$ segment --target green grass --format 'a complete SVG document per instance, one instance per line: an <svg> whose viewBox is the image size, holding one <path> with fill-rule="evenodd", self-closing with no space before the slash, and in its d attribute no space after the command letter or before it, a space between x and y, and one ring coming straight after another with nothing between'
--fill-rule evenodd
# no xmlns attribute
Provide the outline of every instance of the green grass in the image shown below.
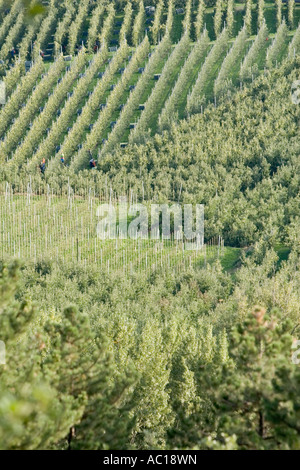
<svg viewBox="0 0 300 470"><path fill-rule="evenodd" d="M222 268L230 274L234 274L238 270L240 266L241 256L243 249L234 247L225 247L223 257L222 255L221 262ZM290 247L285 246L280 244L276 244L274 248L279 258L278 265L287 260L291 251Z"/></svg>
<svg viewBox="0 0 300 470"><path fill-rule="evenodd" d="M221 264L223 269L228 272L234 272L239 267L239 263L242 250L241 248L230 247L226 247L225 251L224 249L224 254L221 260Z"/></svg>
<svg viewBox="0 0 300 470"><path fill-rule="evenodd" d="M192 266L200 268L212 263L219 257L224 259L224 269L230 269L234 264L232 253L234 249L230 248L219 249L214 245L208 244L205 251L202 249L187 251L181 241L167 240L134 240L130 239L120 240L103 240L97 236L97 207L103 201L99 199L93 199L92 205L88 197L83 198L77 197L70 199L59 196L32 196L29 204L26 196L16 195L9 201L0 194L0 212L2 223L0 229L0 258L18 257L25 261L30 260L34 261L46 259L59 260L63 262L76 261L86 264L96 264L109 271L140 272L151 272L157 269L165 269L184 270Z"/></svg>
<svg viewBox="0 0 300 470"><path fill-rule="evenodd" d="M173 44L177 43L180 39L182 35L183 29L182 24L183 18L184 20L184 15L182 14L176 15L178 14L174 14L173 26L172 31L171 37L172 41Z"/></svg>
<svg viewBox="0 0 300 470"><path fill-rule="evenodd" d="M186 251L180 241L168 240L133 240L129 239L121 240L102 240L97 237L97 224L99 220L96 215L96 208L106 199L98 198L89 201L88 196L71 198L71 200L63 196L32 196L29 205L26 195L14 195L12 200L6 200L2 192L0 196L0 214L2 222L0 229L0 258L19 257L24 260L58 259L66 262L78 260L83 263L100 265L104 269L128 272L150 272L156 269L187 269L191 266L202 268L220 258L222 269L232 275L240 268L243 248L231 247L220 248L207 242L205 251L201 250ZM279 258L278 265L289 258L290 248L278 243L274 248ZM245 252L251 253L251 248Z"/></svg>

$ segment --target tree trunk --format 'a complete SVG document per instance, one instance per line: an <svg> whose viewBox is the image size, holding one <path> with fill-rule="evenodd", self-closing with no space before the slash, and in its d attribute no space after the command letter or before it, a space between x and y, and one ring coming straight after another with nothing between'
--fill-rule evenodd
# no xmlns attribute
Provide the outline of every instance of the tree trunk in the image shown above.
<svg viewBox="0 0 300 470"><path fill-rule="evenodd" d="M263 412L261 411L259 411L259 434L261 438L264 438L264 419Z"/></svg>

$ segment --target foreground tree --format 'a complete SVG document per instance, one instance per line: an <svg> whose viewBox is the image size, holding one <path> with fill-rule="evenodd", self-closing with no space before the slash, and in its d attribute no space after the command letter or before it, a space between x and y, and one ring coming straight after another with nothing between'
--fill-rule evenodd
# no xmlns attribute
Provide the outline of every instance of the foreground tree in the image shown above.
<svg viewBox="0 0 300 470"><path fill-rule="evenodd" d="M273 310L268 316L264 307L255 307L251 315L243 322L234 327L230 335L229 348L230 360L226 361L220 368L213 363L204 370L200 376L201 388L207 390L208 401L211 405L209 419L212 433L207 434L208 428L200 433L198 445L205 448L227 448L229 444L238 449L298 449L300 444L300 400L297 393L300 383L300 368L292 362L293 328L292 322L287 319L282 320L282 316L279 311Z"/></svg>
<svg viewBox="0 0 300 470"><path fill-rule="evenodd" d="M0 365L0 449L42 449L54 447L65 448L72 448L77 424L80 443L75 439L74 447L79 446L89 447L91 432L93 436L93 448L95 448L95 435L99 448L118 448L125 445L131 421L128 417L127 408L122 405L122 399L126 390L133 381L116 372L112 355L108 353L109 347L102 337L92 332L88 316L71 307L65 310L60 319L50 320L42 327L42 317L37 318L37 311L27 299L16 300L18 293L18 265L15 263L9 266L0 266L0 321L1 341L5 344L6 354L6 364Z"/></svg>

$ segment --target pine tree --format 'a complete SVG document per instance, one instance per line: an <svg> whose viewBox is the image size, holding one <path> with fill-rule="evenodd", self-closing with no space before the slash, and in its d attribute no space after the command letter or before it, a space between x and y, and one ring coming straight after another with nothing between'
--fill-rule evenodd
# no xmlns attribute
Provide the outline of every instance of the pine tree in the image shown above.
<svg viewBox="0 0 300 470"><path fill-rule="evenodd" d="M299 387L300 371L291 361L291 350L293 339L291 334L292 324L290 320L282 321L280 312L274 310L268 316L264 307L256 306L249 318L234 327L230 335L229 351L231 359L220 369L220 373L213 373L208 367L205 373L206 380L210 381L212 394L210 398L212 403L217 423L217 442L225 444L224 436L236 436L239 449L254 449L297 448L298 444L299 421L300 417L299 406L300 401L296 391Z"/></svg>
<svg viewBox="0 0 300 470"><path fill-rule="evenodd" d="M276 0L276 13L277 23L277 27L279 27L282 21L282 0Z"/></svg>
<svg viewBox="0 0 300 470"><path fill-rule="evenodd" d="M264 0L258 0L258 27L261 28L264 22L264 10L265 4Z"/></svg>
<svg viewBox="0 0 300 470"><path fill-rule="evenodd" d="M294 16L295 0L289 0L288 3L288 22L291 29L293 28L294 24Z"/></svg>
<svg viewBox="0 0 300 470"><path fill-rule="evenodd" d="M222 7L223 3L222 0L217 0L216 3L214 17L214 26L215 36L218 37L221 31L222 27Z"/></svg>
<svg viewBox="0 0 300 470"><path fill-rule="evenodd" d="M189 447L192 440L197 438L197 431L199 426L203 426L204 422L204 416L203 401L200 397L197 388L194 373L187 364L186 355L185 351L180 351L180 353L173 358L173 367L171 379L169 385L171 392L171 399L175 417L173 425L168 431L167 438L169 448L185 448Z"/></svg>
<svg viewBox="0 0 300 470"><path fill-rule="evenodd" d="M191 23L192 5L192 4L191 0L188 0L186 4L185 12L185 16L183 22L183 31L187 33L190 33Z"/></svg>
<svg viewBox="0 0 300 470"><path fill-rule="evenodd" d="M64 407L58 398L55 390L50 385L42 369L42 354L47 345L45 337L36 325L37 311L26 298L19 302L15 300L18 289L18 266L16 262L10 265L0 265L0 322L1 340L5 344L6 356L6 364L0 366L0 449L32 449L43 448L67 433L69 424L78 419L77 410L69 406Z"/></svg>
<svg viewBox="0 0 300 470"><path fill-rule="evenodd" d="M163 0L160 0L157 5L156 8L154 20L151 28L152 40L155 45L159 42L159 39L162 28L161 21L164 7L164 3Z"/></svg>
<svg viewBox="0 0 300 470"><path fill-rule="evenodd" d="M228 0L227 9L227 28L229 35L232 35L233 31L234 19L234 0Z"/></svg>
<svg viewBox="0 0 300 470"><path fill-rule="evenodd" d="M195 27L196 34L196 38L199 39L201 35L203 27L204 22L205 4L204 0L199 0L197 15L196 20L194 25Z"/></svg>
<svg viewBox="0 0 300 470"><path fill-rule="evenodd" d="M143 29L145 13L143 1L139 2L139 7L138 12L134 21L132 33L132 42L134 46L137 46L142 39L143 34L144 30Z"/></svg>
<svg viewBox="0 0 300 470"><path fill-rule="evenodd" d="M78 419L72 421L67 438L68 448L79 449L95 449L95 441L98 449L112 448L117 449L125 446L130 432L132 420L128 414L130 407L123 402L128 388L134 382L136 375L132 370L126 377L117 372L107 341L101 335L97 335L91 327L88 315L78 311L76 307L70 307L64 310L62 320L58 323L48 322L45 328L51 339L51 350L44 362L44 367L51 380L52 385L58 393L61 401L67 405L74 404L84 406Z"/></svg>
<svg viewBox="0 0 300 470"><path fill-rule="evenodd" d="M244 21L246 27L249 34L251 34L252 15L252 0L247 0L246 7L246 11Z"/></svg>
<svg viewBox="0 0 300 470"><path fill-rule="evenodd" d="M37 311L26 298L19 301L14 300L18 293L18 265L14 263L8 266L2 265L0 269L0 324L1 338L6 350L6 364L0 366L0 449L43 449L51 447L95 447L95 435L99 448L119 448L125 446L130 432L132 420L129 415L130 407L129 402L124 399L129 386L135 381L136 373L131 371L125 376L117 372L106 341L101 335L97 335L91 328L88 316L73 307L67 308L59 321L50 320L43 326Z"/></svg>

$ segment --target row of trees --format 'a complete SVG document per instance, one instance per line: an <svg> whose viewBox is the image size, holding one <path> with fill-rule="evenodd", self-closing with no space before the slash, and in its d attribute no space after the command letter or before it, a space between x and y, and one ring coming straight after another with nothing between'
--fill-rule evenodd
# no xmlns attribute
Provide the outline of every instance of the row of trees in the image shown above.
<svg viewBox="0 0 300 470"><path fill-rule="evenodd" d="M148 99L137 123L135 127L132 131L129 137L129 141L133 143L142 142L146 138L150 123L156 113L158 114L166 92L170 87L170 82L174 76L174 74L182 62L188 51L189 47L189 41L190 41L188 32L186 32L174 49L165 64L160 77L156 85L153 89Z"/></svg>
<svg viewBox="0 0 300 470"><path fill-rule="evenodd" d="M267 56L266 63L268 67L271 67L275 65L280 59L282 55L282 51L286 43L288 30L285 22L282 22L282 23L278 29L273 42L269 49L268 47L267 54Z"/></svg>
<svg viewBox="0 0 300 470"><path fill-rule="evenodd" d="M44 17L36 36L32 44L33 46L31 57L36 60L40 55L42 50L43 52L50 41L51 36L55 31L58 19L59 11L58 5L55 4L58 3L53 0L51 4L51 8L49 9L49 13Z"/></svg>
<svg viewBox="0 0 300 470"><path fill-rule="evenodd" d="M223 21L226 17L226 26L228 31L232 32L234 21L234 0L229 0L223 3L223 0L216 0L215 4L214 21L214 30L216 37L220 34L223 27ZM252 0L245 0L245 6L244 23L250 35L251 34L252 28L253 12L254 8L257 8L257 22L259 27L261 27L265 20L264 12L265 10L265 0L258 0L256 6ZM203 26L203 17L205 9L205 2L200 0L196 24L195 24L197 35L200 33L199 25ZM287 6L288 10L287 15L288 23L292 29L294 25L294 20L295 0L289 0ZM283 4L282 0L276 0L276 18L277 28L281 25L283 17Z"/></svg>
<svg viewBox="0 0 300 470"><path fill-rule="evenodd" d="M256 37L244 59L241 65L240 72L240 78L244 81L251 78L256 76L258 72L258 68L257 63L258 63L258 59L262 51L265 51L268 45L268 30L265 22L263 22L261 27Z"/></svg>
<svg viewBox="0 0 300 470"><path fill-rule="evenodd" d="M214 83L214 93L216 97L226 94L227 91L233 88L232 78L234 78L233 73L235 67L238 62L238 65L244 56L245 50L247 45L247 41L248 33L246 24L235 40L232 47L225 58L223 62L218 75Z"/></svg>
<svg viewBox="0 0 300 470"><path fill-rule="evenodd" d="M58 82L46 103L45 106L33 122L31 127L24 139L23 143L17 148L13 156L12 163L14 166L24 164L26 158L30 158L32 155L32 149L37 149L47 128L50 129L53 119L56 114L61 114L61 109L66 99L68 91L72 88L79 74L83 70L87 60L83 50L75 59L70 68ZM34 114L32 111L31 116Z"/></svg>
<svg viewBox="0 0 300 470"><path fill-rule="evenodd" d="M17 0L15 1L14 1L11 8L9 12L6 16L4 15L1 23L0 30L0 42L2 45L5 41L5 39L9 33L10 28L12 27L17 18L18 14L23 12L23 9L21 4L22 3Z"/></svg>
<svg viewBox="0 0 300 470"><path fill-rule="evenodd" d="M13 119L16 118L20 108L32 90L33 85L41 76L44 70L44 67L40 57L31 68L29 72L19 80L21 73L20 68L24 68L23 64L17 65L12 69L10 74L7 74L5 80L6 89L12 90L18 80L18 84L12 93L8 93L8 100L5 106L5 108L1 109L0 116L1 116L0 123L0 133L3 137Z"/></svg>
<svg viewBox="0 0 300 470"><path fill-rule="evenodd" d="M125 38L128 42L129 40L131 31L133 12L133 10L131 2L128 2L124 10L124 18L120 30L119 40L120 44Z"/></svg>
<svg viewBox="0 0 300 470"><path fill-rule="evenodd" d="M88 48L91 52L98 39L102 43L103 36L109 42L112 38L113 29L116 17L113 11L121 9L124 14L121 29L119 33L119 42L123 42L124 36L131 45L137 46L143 38L146 24L145 19L145 4L141 2L125 2L121 4L114 2L110 4L105 0L98 3L88 1L70 4L53 0L47 9L33 3L31 8L24 9L22 0L15 0L9 13L5 16L0 28L0 37L7 38L3 47L2 55L6 60L12 47L22 47L22 55L24 56L31 52L31 44L36 43L33 52L34 57L38 56L41 50L45 49L54 35L54 43L55 55L59 54L62 46L66 46L69 53L74 53L78 44L82 39L83 28L86 28ZM191 7L191 2L184 2L185 14L183 21L183 30L190 29L192 25L196 40L200 35L206 22L205 17L207 7L214 6L213 24L216 38L221 32L225 22L229 35L233 32L235 12L233 0L226 2L219 0L212 2L199 0L196 14ZM151 41L155 45L167 27L163 22L163 15L165 8L163 2L159 0L156 4L156 9L151 28ZM245 5L244 21L250 33L252 24L254 4L252 0L246 0ZM289 26L294 27L294 20L295 0L289 0L287 4L287 18ZM260 27L264 20L265 0L257 0L257 22ZM282 21L283 11L283 0L276 0L276 8L277 26L279 27ZM36 18L37 22L33 24L32 14ZM103 15L105 11L106 20L103 24ZM100 31L105 26L104 36ZM29 13L31 15L29 24L27 21ZM19 13L19 20L15 17Z"/></svg>
<svg viewBox="0 0 300 470"><path fill-rule="evenodd" d="M243 33L238 36L235 45L223 63L224 54L228 45L229 31L222 33L212 49L199 73L198 78L195 83L189 77L185 77L183 69L177 79L188 81L189 89L194 85L187 100L187 114L200 111L206 103L208 98L212 99L214 95L218 97L224 94L238 84L238 77L243 82L257 76L265 61L265 52L269 42L265 21L244 59L239 72L236 64L242 60L247 42L243 41ZM51 128L55 121L47 119L43 120L44 124L35 137L35 145L32 150L35 154L38 146L45 149L47 158L53 156L54 148L61 144L61 136L67 132L63 146L64 148L66 143L66 162L70 157L72 152L77 151L82 139L85 138L88 127L92 125L97 115L97 107L106 103L100 103L106 94L103 90L105 86L109 88L115 81L114 74L119 72L116 67L113 73L105 73L105 81L101 80L93 90L91 87L92 96L87 100L83 96L83 84L87 86L91 81L86 79L86 75L81 77L76 87L81 90L80 94L75 93L66 109L77 111L82 106L83 115L79 114L76 124L70 112L63 114L64 120L58 115L56 121L56 127L64 122L63 128L59 134L50 132ZM23 147L17 148L22 142L22 138L31 124L29 117L30 109L37 113L38 108L43 106L46 97L53 85L46 76L41 84L37 84L37 88L32 93L27 102L21 101L25 106L18 120L10 128L10 132L2 146L2 160L9 158L13 152L20 152ZM125 135L129 125L128 118L135 114L140 103L135 104L135 110L130 105L132 100L143 96L143 87L151 92L152 85L147 74L143 73L137 83L141 82L131 99L131 93L128 100L129 105L125 110L131 110L125 121L120 121L124 114L120 114L117 119L121 124L112 135L109 147L105 147L104 153L114 145L120 143ZM268 51L267 64L270 67L280 63L285 54L287 43L287 28L284 23L279 29L274 41ZM2 125L7 131L12 122L16 110L11 112L13 101L5 106L1 113L4 119ZM162 80L157 84L156 89L162 92L165 100L168 95L172 80L171 74L166 81ZM20 65L17 64L6 77L6 84L13 88L15 81L19 76ZM147 121L146 131L149 127L156 129L157 119L163 102L159 103L160 108L150 105L156 117ZM172 28L173 6L170 2L165 37L170 39L169 32ZM171 92L173 103L172 112L177 111L175 102L180 96L179 88L181 84L179 80L175 92ZM289 55L291 50L294 56L297 52L297 35L289 47ZM61 113L67 100L56 100L57 106L63 104L56 110ZM105 22L110 29L112 24L109 20L110 15L108 15ZM98 140L106 138L106 129ZM62 85L55 90L68 90ZM94 72L89 69L87 76L91 77ZM151 68L151 72L157 73L156 66ZM54 147L54 135L59 137ZM31 76L30 72L26 77L28 83ZM50 137L52 141L51 146L47 149ZM101 30L103 34L106 29L105 24ZM199 70L199 64L195 64L195 70ZM9 84L9 76L13 77L13 81ZM35 104L33 108L29 106L33 100ZM93 106L88 110L90 102L93 101ZM185 101L187 89L182 96ZM181 114L184 103L180 103ZM126 97L125 88L124 93L120 98ZM137 134L135 128L131 134ZM117 129L119 141L116 141ZM140 117L147 115L142 112ZM40 150L38 155L43 157ZM232 67L228 65L230 59ZM223 72L227 66L227 73ZM221 81L221 74L225 75ZM75 110L75 103L79 104ZM51 134L45 137L46 132ZM284 35L279 35L282 30ZM100 94L96 90L102 90ZM20 103L20 97L16 100ZM122 128L122 135L119 133ZM23 158L23 163L27 160ZM165 117L169 120L166 113ZM40 140L36 139L39 135ZM149 106L151 101L149 97Z"/></svg>
<svg viewBox="0 0 300 470"><path fill-rule="evenodd" d="M300 52L300 25L299 25L294 36L289 45L289 57L295 57L298 52L299 50Z"/></svg>
<svg viewBox="0 0 300 470"><path fill-rule="evenodd" d="M187 112L190 113L201 112L201 107L205 102L205 89L210 82L212 78L215 69L218 63L224 54L228 46L228 34L225 28L219 36L214 45L210 51L198 75L197 79L187 100Z"/></svg>
<svg viewBox="0 0 300 470"><path fill-rule="evenodd" d="M108 136L107 141L102 148L101 155L112 151L117 148L130 124L135 113L139 106L140 105L145 106L141 101L146 89L151 87L151 82L161 60L166 58L171 49L171 42L168 32L152 53L147 64L146 65L144 70L133 91L132 90L126 103L121 111L119 118L111 132Z"/></svg>
<svg viewBox="0 0 300 470"><path fill-rule="evenodd" d="M79 117L78 118L70 131L65 137L61 149L65 156L66 161L69 160L77 149L77 147L81 142L86 133L86 129L92 121L92 119L95 113L99 108L99 103L105 104L103 101L108 87L112 83L115 73L121 68L129 53L129 47L126 41L124 41L106 68L102 78L97 83L92 93L86 102Z"/></svg>
<svg viewBox="0 0 300 470"><path fill-rule="evenodd" d="M192 49L182 68L177 81L159 116L159 130L162 131L171 127L174 122L176 122L176 114L185 91L187 92L190 84L191 77L199 65L204 62L204 60L210 45L210 40L206 29Z"/></svg>
<svg viewBox="0 0 300 470"><path fill-rule="evenodd" d="M5 155L10 155L17 147L22 138L24 138L31 122L37 114L39 109L44 103L47 98L49 93L51 93L57 82L63 73L65 68L65 63L61 55L58 60L54 62L48 71L40 81L38 81L34 87L31 95L22 108L14 122L10 127L0 148L0 152L2 159L5 159ZM24 77L29 80L33 77ZM37 64L36 70L40 69ZM25 84L28 80L24 81ZM18 97L19 102L20 97Z"/></svg>
<svg viewBox="0 0 300 470"><path fill-rule="evenodd" d="M98 118L95 122L91 131L87 136L84 144L78 155L75 156L73 160L72 165L75 170L86 166L86 158L88 150L94 152L97 148L102 140L101 138L105 133L106 129L110 123L114 112L119 108L121 99L125 91L129 86L131 79L138 68L143 65L150 51L150 44L147 36L136 49L133 55L122 74L120 79L107 99L104 109L100 111Z"/></svg>
<svg viewBox="0 0 300 470"><path fill-rule="evenodd" d="M291 100L291 84L297 80L297 58L286 61L281 68L269 70L234 95L231 101L220 103L218 107L209 106L200 114L195 115L177 125L172 125L169 131L148 140L145 145L130 145L125 149L113 149L114 153L106 152L98 161L98 172L85 171L75 174L67 168L55 170L55 166L47 169L46 182L58 192L70 184L77 192L93 190L98 194L110 188L118 194L132 190L139 199L176 200L203 202L206 208L206 234L208 239L221 234L227 244L235 246L249 245L257 240L258 234L263 233L266 238L285 240L288 225L297 215L297 157L299 149L297 120L299 109ZM23 182L27 180L25 167L16 173L6 165L2 165L0 171L1 178L13 182L16 191L24 191ZM34 172L31 177L33 190L37 192L41 184L40 176Z"/></svg>
<svg viewBox="0 0 300 470"><path fill-rule="evenodd" d="M90 65L86 70L82 78L78 80L77 85L73 88L73 92L66 101L60 115L53 123L47 134L47 137L41 142L37 151L30 161L30 166L33 166L39 162L43 158L47 158L49 159L56 154L56 149L57 143L62 141L64 133L68 126L72 121L83 100L86 99L87 91L88 90L93 87L93 81L98 74L100 69L103 67L107 60L109 55L107 47L102 46L94 57Z"/></svg>

